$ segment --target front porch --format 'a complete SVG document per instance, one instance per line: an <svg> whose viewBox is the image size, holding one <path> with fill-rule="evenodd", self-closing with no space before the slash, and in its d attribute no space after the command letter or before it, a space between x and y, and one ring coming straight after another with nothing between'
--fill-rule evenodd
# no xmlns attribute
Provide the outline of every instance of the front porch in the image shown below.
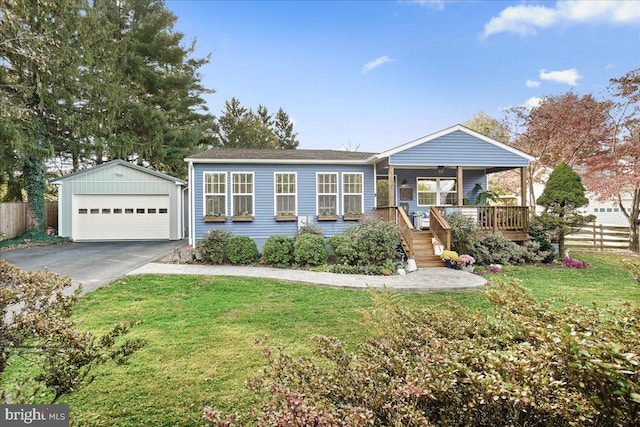
<svg viewBox="0 0 640 427"><path fill-rule="evenodd" d="M436 238L446 249L451 249L451 229L445 218L448 214L457 211L474 221L481 232L499 232L512 241L523 241L527 239L529 223L529 210L527 206L528 170L533 157L463 126L458 125L376 155L373 161L376 175L375 197L376 215L385 220L395 222L403 232L403 247L408 255L415 258L418 266L442 265L439 257L433 254L432 239ZM519 192L520 206L489 205L492 195L488 190L490 174L511 170L519 171Z"/></svg>
<svg viewBox="0 0 640 427"><path fill-rule="evenodd" d="M401 243L404 251L410 257L414 258L418 267L439 267L444 265L439 256L434 253L433 241L434 237L447 250L451 250L451 228L444 217L454 212L459 212L475 222L480 233L499 232L512 241L521 242L528 240L529 218L529 208L525 206L473 206L463 205L461 206L432 206L429 210L428 221L420 221L421 227L417 229L405 209L393 206L376 208L375 213L376 217L383 220L395 222L402 231Z"/></svg>

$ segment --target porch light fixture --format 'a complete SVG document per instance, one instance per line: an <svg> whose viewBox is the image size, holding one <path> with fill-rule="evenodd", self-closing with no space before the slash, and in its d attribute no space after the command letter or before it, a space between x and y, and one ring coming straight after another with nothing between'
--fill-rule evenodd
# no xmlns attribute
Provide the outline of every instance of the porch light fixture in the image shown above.
<svg viewBox="0 0 640 427"><path fill-rule="evenodd" d="M437 168L437 172L440 176L441 175L444 173L445 166L438 166Z"/></svg>
<svg viewBox="0 0 640 427"><path fill-rule="evenodd" d="M404 179L400 187L402 189L410 188L410 187L408 183L407 179Z"/></svg>

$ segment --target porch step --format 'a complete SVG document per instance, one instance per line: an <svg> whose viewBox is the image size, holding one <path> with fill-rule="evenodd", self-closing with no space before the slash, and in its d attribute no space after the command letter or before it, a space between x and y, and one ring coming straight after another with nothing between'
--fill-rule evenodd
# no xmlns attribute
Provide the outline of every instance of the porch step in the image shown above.
<svg viewBox="0 0 640 427"><path fill-rule="evenodd" d="M413 243L414 257L417 266L421 268L440 267L444 267L444 263L439 256L434 254L432 240L433 234L429 231L416 231L411 234L412 242Z"/></svg>

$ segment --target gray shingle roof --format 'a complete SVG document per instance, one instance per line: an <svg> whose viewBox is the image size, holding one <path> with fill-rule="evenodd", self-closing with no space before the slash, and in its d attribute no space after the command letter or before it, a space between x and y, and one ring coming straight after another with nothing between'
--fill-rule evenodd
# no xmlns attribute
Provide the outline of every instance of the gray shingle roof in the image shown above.
<svg viewBox="0 0 640 427"><path fill-rule="evenodd" d="M240 160L249 161L253 160L296 161L335 161L346 162L344 161L364 162L376 153L355 152L331 150L281 149L257 149L235 148L213 148L191 156L185 160Z"/></svg>

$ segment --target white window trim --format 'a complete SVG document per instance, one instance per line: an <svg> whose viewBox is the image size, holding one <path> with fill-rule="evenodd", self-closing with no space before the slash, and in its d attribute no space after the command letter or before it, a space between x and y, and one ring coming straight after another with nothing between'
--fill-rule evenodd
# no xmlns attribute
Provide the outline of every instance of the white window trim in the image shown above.
<svg viewBox="0 0 640 427"><path fill-rule="evenodd" d="M453 204L449 205L441 203L441 194L443 193L440 187L440 179L447 180L452 180L456 181L456 190L457 188L457 177L416 177L416 202L417 206L421 207L436 206L454 206ZM420 201L419 195L420 191L419 188L419 180L436 180L436 204L434 205L424 204L420 204L419 199ZM445 193L450 193L449 191Z"/></svg>
<svg viewBox="0 0 640 427"><path fill-rule="evenodd" d="M316 215L320 216L319 207L319 195L334 195L336 198L336 216L340 211L340 200L339 195L340 187L339 172L316 172L315 192L316 194ZM318 185L319 175L336 175L336 193L318 193Z"/></svg>
<svg viewBox="0 0 640 427"><path fill-rule="evenodd" d="M343 210L342 215L345 215L344 209L345 203L345 196L359 195L361 199L360 215L364 213L364 189L365 185L364 180L364 174L361 172L342 172L342 208ZM344 189L345 181L345 175L361 175L361 184L362 188L360 193L349 193L345 192L345 187Z"/></svg>
<svg viewBox="0 0 640 427"><path fill-rule="evenodd" d="M228 179L227 172L217 171L203 171L203 197L202 201L203 211L203 216L207 215L206 197L209 195L224 195L224 213L225 218L227 215L227 203L228 183ZM225 190L224 194L220 193L206 193L206 176L212 174L225 175Z"/></svg>
<svg viewBox="0 0 640 427"><path fill-rule="evenodd" d="M231 216L235 215L234 196L237 195L252 195L252 212L251 216L255 217L256 213L255 208L255 193L256 189L255 174L254 172L231 172L230 190L231 198ZM233 188L234 184L234 175L252 175L252 193L235 193Z"/></svg>
<svg viewBox="0 0 640 427"><path fill-rule="evenodd" d="M298 215L298 179L297 172L284 172L274 172L274 215L276 216L278 215L277 206L277 197L280 195L293 195L295 199L295 206L294 215ZM295 183L295 193L277 193L277 175L294 175Z"/></svg>

